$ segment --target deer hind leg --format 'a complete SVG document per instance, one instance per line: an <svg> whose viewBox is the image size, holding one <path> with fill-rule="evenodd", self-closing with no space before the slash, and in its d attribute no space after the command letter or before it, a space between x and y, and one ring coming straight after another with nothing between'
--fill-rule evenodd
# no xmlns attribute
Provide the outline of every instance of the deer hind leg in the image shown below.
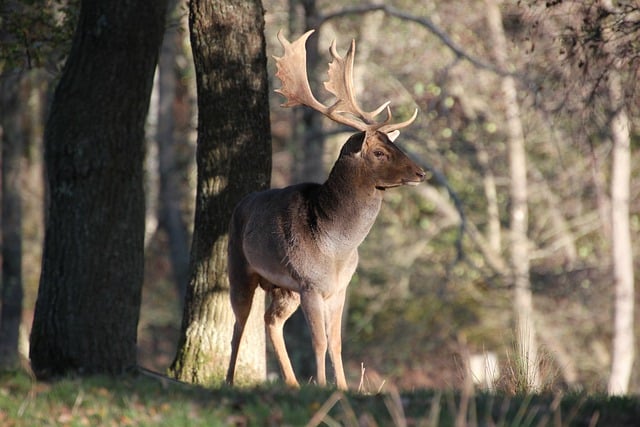
<svg viewBox="0 0 640 427"><path fill-rule="evenodd" d="M227 384L233 385L236 365L240 343L250 312L255 291L258 285L258 276L247 274L234 269L230 264L229 274L230 284L230 298L232 307L235 317L235 321L231 344L231 354L226 379Z"/></svg>
<svg viewBox="0 0 640 427"><path fill-rule="evenodd" d="M343 365L341 353L342 347L341 329L342 325L342 316L345 298L345 291L333 296L326 302L328 318L327 321L327 331L329 355L333 365L334 369L337 387L342 390L347 390L347 385Z"/></svg>
<svg viewBox="0 0 640 427"><path fill-rule="evenodd" d="M300 303L300 297L297 293L284 289L275 287L270 290L271 302L264 316L267 332L273 346L286 384L292 387L299 387L287 352L283 334L283 326L286 321L296 310Z"/></svg>

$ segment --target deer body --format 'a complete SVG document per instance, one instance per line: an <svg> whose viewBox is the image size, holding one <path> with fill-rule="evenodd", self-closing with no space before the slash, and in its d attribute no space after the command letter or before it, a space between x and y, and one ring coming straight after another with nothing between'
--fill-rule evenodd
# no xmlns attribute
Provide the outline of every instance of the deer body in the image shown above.
<svg viewBox="0 0 640 427"><path fill-rule="evenodd" d="M284 343L283 324L300 305L310 328L317 369L317 383L326 385L325 360L327 349L334 367L337 387L347 389L341 355L341 321L347 287L358 264L358 247L369 232L380 209L385 189L406 184L416 184L424 180L425 173L393 143L386 132L377 129L381 126L363 125L343 146L328 178L323 184L307 183L249 194L239 203L232 216L229 232L228 263L231 302L236 319L232 341L232 352L226 381L232 384L240 342L251 307L254 293L259 286L269 293L271 302L265 313L265 323L286 383L292 386L298 386Z"/></svg>

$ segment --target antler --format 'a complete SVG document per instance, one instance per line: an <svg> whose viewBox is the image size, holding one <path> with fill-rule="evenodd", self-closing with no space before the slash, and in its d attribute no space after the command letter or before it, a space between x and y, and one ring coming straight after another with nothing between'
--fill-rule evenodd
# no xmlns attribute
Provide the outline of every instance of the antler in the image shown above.
<svg viewBox="0 0 640 427"><path fill-rule="evenodd" d="M306 63L306 53L305 42L315 30L310 30L293 42L289 42L282 34L281 29L277 36L284 49L284 55L280 57L275 57L277 69L276 76L282 81L282 87L275 91L285 96L287 101L281 106L288 107L299 105L305 105L323 114L332 120L361 131L379 130L386 133L406 127L414 121L417 115L417 109L409 120L394 124L389 123L392 117L388 101L383 104L375 110L368 112L361 109L357 102L353 85L353 68L355 52L355 41L353 41L345 57L341 57L337 52L335 39L331 44L330 52L333 59L329 66L329 80L324 83L326 89L337 98L333 105L327 106L318 101L311 91L308 81ZM384 110L388 113L385 121L379 122L374 119Z"/></svg>

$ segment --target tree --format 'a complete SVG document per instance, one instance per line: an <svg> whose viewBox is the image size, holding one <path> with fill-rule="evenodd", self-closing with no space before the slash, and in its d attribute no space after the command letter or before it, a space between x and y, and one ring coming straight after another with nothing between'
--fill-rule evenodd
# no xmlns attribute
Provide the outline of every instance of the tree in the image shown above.
<svg viewBox="0 0 640 427"><path fill-rule="evenodd" d="M612 70L609 83L610 100L613 112L610 125L613 148L611 170L611 215L613 274L615 299L614 330L611 373L607 390L611 394L624 394L628 392L635 352L634 327L634 310L635 302L633 260L629 211L631 168L631 150L630 125L623 99L623 91L620 77L617 70Z"/></svg>
<svg viewBox="0 0 640 427"><path fill-rule="evenodd" d="M614 312L611 370L608 387L609 394L623 394L628 392L635 353L634 327L635 321L634 311L635 307L635 284L633 268L633 249L631 243L631 230L629 214L629 202L631 195L631 138L630 131L631 125L625 103L625 85L630 92L635 89L634 83L624 85L622 79L623 70L629 67L633 60L624 58L628 55L637 59L640 55L638 47L619 58L616 56L620 52L619 43L624 45L629 34L636 38L640 32L640 19L631 20L632 26L623 32L617 31L616 24L619 16L634 10L633 8L625 8L620 5L614 6L612 0L601 0L599 6L610 15L603 26L603 39L606 46L606 60L610 64L608 84L608 95L611 112L609 127L613 148L611 164L611 254L613 262L614 298ZM636 4L635 13L640 12L640 8Z"/></svg>
<svg viewBox="0 0 640 427"><path fill-rule="evenodd" d="M198 134L196 160L198 170L195 221L190 260L190 279L187 290L180 341L175 359L170 369L172 375L183 381L206 384L224 377L230 352L230 344L234 317L230 307L228 278L226 272L228 225L233 209L242 197L252 191L264 189L269 185L271 164L271 148L263 9L260 1L227 0L223 1L193 0L189 4L191 41L196 72L198 107ZM249 379L260 381L266 377L266 357L263 319L264 307L264 292L257 292L243 342L240 347L239 378L245 373Z"/></svg>
<svg viewBox="0 0 640 427"><path fill-rule="evenodd" d="M631 176L631 146L630 123L625 102L625 91L621 75L621 68L625 61L615 58L615 41L619 36L610 30L605 29L604 38L607 49L607 61L613 65L609 71L608 88L608 96L611 112L611 116L609 125L612 144L611 185L611 236L614 288L614 319L611 372L608 384L608 393L613 394L624 394L628 392L635 352L634 326L635 288L629 207L631 194L630 186ZM601 8L615 17L619 12L610 0L601 0ZM636 22L636 33L640 31L640 23Z"/></svg>
<svg viewBox="0 0 640 427"><path fill-rule="evenodd" d="M40 191L42 167L40 146L42 102L52 74L43 72L46 67L55 66L59 57L64 57L69 47L77 8L76 1L64 6L20 1L6 1L0 5L0 84L2 86L0 104L0 132L2 140L2 222L2 274L0 312L0 366L10 369L15 368L19 357L18 347L25 301L29 301L29 289L25 289L40 270L29 265L30 259L39 259L42 211L41 207L42 199Z"/></svg>
<svg viewBox="0 0 640 427"><path fill-rule="evenodd" d="M3 113L1 119L2 133L2 172L1 176L2 192L2 276L0 302L0 369L15 369L19 363L18 343L22 312L23 293L22 272L22 203L20 191L20 165L22 160L23 140L21 121L21 110L18 105L19 94L22 88L22 76L19 72L11 76L2 76L2 98L0 102Z"/></svg>
<svg viewBox="0 0 640 427"><path fill-rule="evenodd" d="M323 182L326 178L326 172L324 169L323 157L325 144L325 137L323 131L322 121L323 117L308 109L302 110L302 121L304 128L303 134L301 140L302 147L299 149L303 152L302 159L302 169L299 174L299 178L304 181L317 182ZM308 42L307 49L307 65L309 70L311 70L311 77L315 82L319 82L320 78L318 75L319 66L321 58L318 45L320 37L316 36L311 38ZM315 0L304 0L300 1L304 10L304 32L317 28L320 24L320 14ZM297 314L298 320L297 324L304 323L298 321L302 320L301 312ZM294 3L297 0L289 0Z"/></svg>
<svg viewBox="0 0 640 427"><path fill-rule="evenodd" d="M143 171L143 151L144 127L154 71L164 28L166 1L149 3L141 0L128 2L82 2L70 53L55 93L45 131L45 153L49 198L41 276L32 329L30 356L34 373L41 378L73 372L81 374L120 373L136 366L136 344L143 271L144 217Z"/></svg>
<svg viewBox="0 0 640 427"><path fill-rule="evenodd" d="M505 125L507 133L507 143L509 152L510 192L511 203L510 214L511 235L510 244L511 277L514 293L513 305L515 321L515 334L518 352L517 361L521 374L519 378L522 382L523 391L536 390L539 386L539 380L537 348L533 306L533 295L531 289L529 274L528 229L528 208L527 163L524 134L514 77L503 76L501 86L505 107ZM496 63L500 69L507 70L507 44L498 0L487 0L487 18L489 31L492 38Z"/></svg>
<svg viewBox="0 0 640 427"><path fill-rule="evenodd" d="M178 151L179 147L174 114L177 80L175 63L179 45L178 40L179 31L174 28L167 28L163 42L158 63L159 88L158 93L158 129L157 134L159 187L158 202L158 209L159 227L165 230L168 235L170 255L174 278L181 304L184 300L189 273L189 246L187 226L182 217L182 202L184 198L184 190L181 186L181 174L185 172L180 166ZM175 20L184 2L174 0L170 2L170 16Z"/></svg>

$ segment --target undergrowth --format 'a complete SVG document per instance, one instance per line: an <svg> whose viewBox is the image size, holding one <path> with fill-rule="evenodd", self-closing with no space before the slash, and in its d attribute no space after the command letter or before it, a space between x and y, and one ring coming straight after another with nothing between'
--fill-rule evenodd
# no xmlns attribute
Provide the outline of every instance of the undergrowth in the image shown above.
<svg viewBox="0 0 640 427"><path fill-rule="evenodd" d="M116 377L65 378L54 382L37 382L22 372L0 374L0 425L5 426L200 426L374 426L633 426L640 417L640 400L634 397L618 397L574 395L515 395L427 390L400 392L393 390L383 393L366 394L354 392L347 393L308 385L294 391L278 384L249 388L222 387L207 389L143 375Z"/></svg>

